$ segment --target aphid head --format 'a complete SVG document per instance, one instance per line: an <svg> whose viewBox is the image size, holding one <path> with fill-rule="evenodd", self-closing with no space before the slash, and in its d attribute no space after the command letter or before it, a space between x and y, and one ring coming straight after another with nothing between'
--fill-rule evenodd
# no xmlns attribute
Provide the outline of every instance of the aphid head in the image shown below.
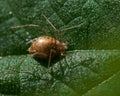
<svg viewBox="0 0 120 96"><path fill-rule="evenodd" d="M61 56L64 56L65 51L69 48L68 47L66 43L61 43L60 52Z"/></svg>
<svg viewBox="0 0 120 96"><path fill-rule="evenodd" d="M61 43L62 46L64 50L67 50L68 48L68 44L66 43Z"/></svg>

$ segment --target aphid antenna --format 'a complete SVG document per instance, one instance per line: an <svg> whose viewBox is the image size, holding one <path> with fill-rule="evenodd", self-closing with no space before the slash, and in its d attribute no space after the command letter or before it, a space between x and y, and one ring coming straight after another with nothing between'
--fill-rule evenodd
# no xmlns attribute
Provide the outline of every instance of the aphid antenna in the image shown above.
<svg viewBox="0 0 120 96"><path fill-rule="evenodd" d="M53 28L56 32L57 30L53 24L52 25L52 21L51 23L50 21L43 13L42 15L46 20Z"/></svg>
<svg viewBox="0 0 120 96"><path fill-rule="evenodd" d="M42 15L51 26L54 30L56 32L55 36L56 34L56 39L58 39L58 30L57 29L47 17L43 14Z"/></svg>
<svg viewBox="0 0 120 96"><path fill-rule="evenodd" d="M70 27L65 28L59 31L61 32L60 36L60 39L62 39L62 38L63 32L68 30L80 27L88 22L85 22L87 21L80 23L82 24L72 26ZM58 30L57 29L47 17L43 14L42 15L46 20L52 27L56 33L56 39L58 40L59 39L58 36ZM62 41L64 40L60 40Z"/></svg>

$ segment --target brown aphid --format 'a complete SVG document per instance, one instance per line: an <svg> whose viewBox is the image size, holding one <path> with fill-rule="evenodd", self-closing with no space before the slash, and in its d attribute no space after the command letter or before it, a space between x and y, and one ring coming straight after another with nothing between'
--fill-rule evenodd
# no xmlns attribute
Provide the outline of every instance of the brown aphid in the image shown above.
<svg viewBox="0 0 120 96"><path fill-rule="evenodd" d="M35 39L31 46L30 46L28 50L32 55L33 53L33 56L43 59L50 60L54 58L56 56L64 56L65 51L69 48L68 47L67 44L63 43L62 43L54 38L53 38L49 36L41 36L37 38L35 38ZM50 64L50 61L49 62Z"/></svg>
<svg viewBox="0 0 120 96"><path fill-rule="evenodd" d="M29 53L33 54L34 57L37 57L43 59L48 60L48 67L50 66L51 60L52 59L57 56L64 56L65 51L69 48L68 47L66 43L62 43L58 40L56 40L56 39L49 36L41 36L39 37L34 39L33 43L31 45L28 49ZM42 28L38 25L32 24L26 24L26 25L11 27L14 28L20 28L30 26L34 27L38 27ZM81 24L66 28L61 30L61 32L75 28L79 27L87 22L84 22L82 23ZM51 25L55 32L57 32L59 31L55 28L55 27L48 19L43 13L42 15L50 25ZM56 33L56 37L58 34ZM45 32L44 30L41 31Z"/></svg>

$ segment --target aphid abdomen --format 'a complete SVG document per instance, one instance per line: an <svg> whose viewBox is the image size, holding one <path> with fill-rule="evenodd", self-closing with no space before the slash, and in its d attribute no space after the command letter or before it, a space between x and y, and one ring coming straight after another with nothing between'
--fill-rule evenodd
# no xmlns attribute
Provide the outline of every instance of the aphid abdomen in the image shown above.
<svg viewBox="0 0 120 96"><path fill-rule="evenodd" d="M61 54L61 50L62 52L61 47L63 47L63 48L62 49L64 49L64 48L65 47L61 45L63 44L61 43L57 40L49 36L42 36L37 38L36 38L34 42L32 44L28 50L29 52L33 54L33 56L38 57L42 59L49 59L50 53L51 55L51 59L52 59L56 56Z"/></svg>

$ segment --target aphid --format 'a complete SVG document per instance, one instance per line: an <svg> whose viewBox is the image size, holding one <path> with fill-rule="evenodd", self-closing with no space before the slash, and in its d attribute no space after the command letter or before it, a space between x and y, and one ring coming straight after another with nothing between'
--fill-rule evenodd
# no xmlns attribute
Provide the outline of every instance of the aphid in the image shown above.
<svg viewBox="0 0 120 96"><path fill-rule="evenodd" d="M68 48L68 45L66 43L60 42L61 41L55 39L55 38L48 36L41 36L39 37L34 39L33 43L31 45L28 49L29 53L33 54L34 57L37 57L41 59L48 60L48 66L49 68L52 59L54 59L54 57L59 56L64 56L65 52ZM61 32L64 31L75 28L79 27L85 23L84 21L83 23L82 23L78 25L73 26L68 28L66 28L62 30L61 31ZM54 26L47 18L44 14L43 16L46 20L53 28L55 31L55 32L59 32L58 31ZM39 25L29 24L30 25L17 26L12 28L18 28L28 26L35 26L39 27Z"/></svg>
<svg viewBox="0 0 120 96"><path fill-rule="evenodd" d="M35 38L35 39L31 46L28 48L28 51L33 54L33 56L43 59L49 60L48 61L48 68L50 65L51 59L52 59L57 56L64 56L65 51L69 48L68 47L66 43L62 43L58 40L55 39L55 38L48 36L39 36L41 37ZM53 28L56 32L57 30L54 26L47 18L44 14L43 16L46 20Z"/></svg>
<svg viewBox="0 0 120 96"><path fill-rule="evenodd" d="M65 51L68 49L67 45L65 43L61 43L61 42L49 36L41 36L37 38L35 38L35 39L31 46L29 47L28 51L33 54L33 56L43 59L49 60L48 61L48 67L50 64L51 59L55 58L54 57L59 55L60 56L64 56Z"/></svg>

